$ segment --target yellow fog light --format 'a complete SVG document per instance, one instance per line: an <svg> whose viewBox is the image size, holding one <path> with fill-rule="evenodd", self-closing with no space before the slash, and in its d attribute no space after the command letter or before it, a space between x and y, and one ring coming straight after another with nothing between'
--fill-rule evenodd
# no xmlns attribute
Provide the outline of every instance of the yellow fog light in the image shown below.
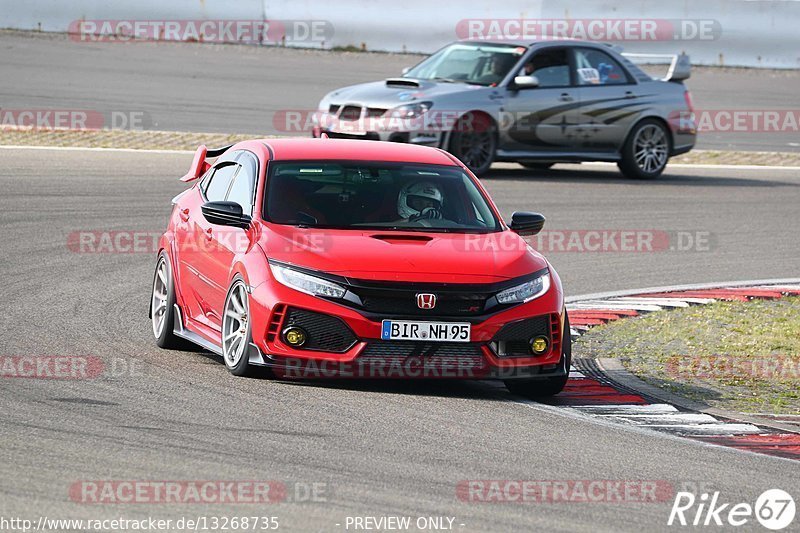
<svg viewBox="0 0 800 533"><path fill-rule="evenodd" d="M303 345L306 341L307 337L306 332L301 328L294 326L290 326L284 330L282 335L285 342L289 345L293 347L299 347Z"/></svg>
<svg viewBox="0 0 800 533"><path fill-rule="evenodd" d="M546 352L549 346L549 342L547 338L543 336L539 336L532 339L530 346L531 346L531 350L534 354L538 355L542 354Z"/></svg>

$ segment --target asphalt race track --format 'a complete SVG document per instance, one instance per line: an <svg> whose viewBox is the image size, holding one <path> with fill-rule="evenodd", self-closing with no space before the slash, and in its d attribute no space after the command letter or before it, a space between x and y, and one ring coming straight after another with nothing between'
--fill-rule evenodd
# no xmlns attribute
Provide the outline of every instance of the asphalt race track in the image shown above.
<svg viewBox="0 0 800 533"><path fill-rule="evenodd" d="M161 130L271 134L287 134L283 121L273 121L283 111L313 111L324 94L339 87L399 75L403 67L417 63L422 57L402 54L346 53L242 46L165 43L98 43L76 42L63 35L0 31L0 106L4 109L53 109L143 113L145 128ZM800 79L800 70L713 69L696 68L689 83L697 110L721 111L740 110L792 110L796 118ZM697 148L800 152L797 128L787 133L709 132L700 136Z"/></svg>
<svg viewBox="0 0 800 533"><path fill-rule="evenodd" d="M787 460L751 454L573 416L552 406L520 403L503 389L487 382L293 383L231 377L217 358L201 352L166 352L156 348L146 314L155 256L150 253L84 253L67 243L78 231L162 232L172 197L185 187L177 180L189 166L191 154L104 151L0 148L0 219L4 231L0 251L4 306L3 355L90 355L100 357L110 371L93 380L3 379L0 388L0 478L5 479L0 497L0 516L83 518L273 515L288 531L343 531L347 515L452 516L457 531L664 531L672 501L642 504L505 504L461 502L456 496L457 483L465 479L600 480L667 480L679 486L719 490L729 502L751 502L765 489L778 488L800 495L800 466ZM672 167L656 182L633 182L620 177L613 166L563 166L535 177L512 166L496 170L485 182L505 215L520 208L544 212L550 229L707 232L711 245L690 251L588 252L548 253L570 294L679 283L797 276L800 191L800 171ZM274 480L326 484L325 502L292 501L273 505L93 505L71 502L68 489L77 481L100 480Z"/></svg>

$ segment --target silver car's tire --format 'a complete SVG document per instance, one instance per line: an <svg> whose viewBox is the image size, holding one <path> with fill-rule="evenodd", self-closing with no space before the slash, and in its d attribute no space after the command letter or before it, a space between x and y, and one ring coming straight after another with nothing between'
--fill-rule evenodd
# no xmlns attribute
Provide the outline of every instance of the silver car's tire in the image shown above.
<svg viewBox="0 0 800 533"><path fill-rule="evenodd" d="M491 118L481 113L468 113L457 121L450 135L448 151L460 160L475 174L479 176L488 172L494 160L497 146L497 129Z"/></svg>
<svg viewBox="0 0 800 533"><path fill-rule="evenodd" d="M662 122L654 119L645 119L635 125L626 141L622 151L622 159L618 165L619 168L626 177L637 179L654 179L662 174L668 162L671 149L671 140L669 132Z"/></svg>
<svg viewBox="0 0 800 533"><path fill-rule="evenodd" d="M236 277L230 287L224 305L222 327L222 344L223 358L227 369L236 376L243 376L250 375L253 369L249 363L249 347L252 340L249 295L246 284L241 278Z"/></svg>

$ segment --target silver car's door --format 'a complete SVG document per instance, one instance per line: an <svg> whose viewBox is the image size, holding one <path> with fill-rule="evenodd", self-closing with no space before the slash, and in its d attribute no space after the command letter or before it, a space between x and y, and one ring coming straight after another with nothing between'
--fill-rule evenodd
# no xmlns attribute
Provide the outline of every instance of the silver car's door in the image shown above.
<svg viewBox="0 0 800 533"><path fill-rule="evenodd" d="M626 133L647 106L651 99L640 91L639 86L631 74L610 54L600 49L589 47L576 47L572 49L575 70L573 74L577 81L582 106L576 116L579 126L575 131L579 150L589 152L617 152L624 142Z"/></svg>
<svg viewBox="0 0 800 533"><path fill-rule="evenodd" d="M500 149L507 151L544 152L560 152L573 151L578 108L580 104L579 90L574 84L570 63L569 50L564 47L548 47L537 51L527 60L517 76L534 76L538 81L538 87L519 88L512 84L507 90L504 108L500 118Z"/></svg>

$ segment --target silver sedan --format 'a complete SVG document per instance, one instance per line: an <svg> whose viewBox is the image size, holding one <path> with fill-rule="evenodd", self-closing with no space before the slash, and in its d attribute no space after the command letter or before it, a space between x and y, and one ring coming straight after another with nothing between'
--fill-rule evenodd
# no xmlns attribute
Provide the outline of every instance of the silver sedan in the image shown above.
<svg viewBox="0 0 800 533"><path fill-rule="evenodd" d="M514 42L461 41L448 45L396 78L350 86L330 92L322 99L314 119L313 135L413 143L441 147L457 157L476 174L486 173L494 161L517 162L529 168L542 169L559 162L614 161L625 175L636 178L655 178L663 172L670 157L690 151L696 143L696 128L690 93L683 83L691 75L688 56L674 56L667 77L660 79L648 75L618 50L605 44L578 41Z"/></svg>

